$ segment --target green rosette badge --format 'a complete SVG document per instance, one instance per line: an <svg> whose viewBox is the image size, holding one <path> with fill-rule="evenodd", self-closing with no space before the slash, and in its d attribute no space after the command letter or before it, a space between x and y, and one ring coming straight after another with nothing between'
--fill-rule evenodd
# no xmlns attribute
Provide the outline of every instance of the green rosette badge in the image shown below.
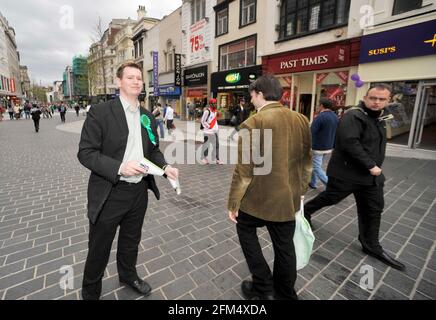
<svg viewBox="0 0 436 320"><path fill-rule="evenodd" d="M151 127L151 121L149 117L145 114L143 114L140 119L141 121L142 126L146 129L149 137L154 146L155 144L156 146L156 136L155 136Z"/></svg>

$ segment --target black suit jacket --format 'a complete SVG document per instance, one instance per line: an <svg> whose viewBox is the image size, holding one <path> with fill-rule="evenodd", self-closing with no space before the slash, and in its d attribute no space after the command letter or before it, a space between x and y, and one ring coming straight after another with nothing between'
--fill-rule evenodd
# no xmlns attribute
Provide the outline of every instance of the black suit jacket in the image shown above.
<svg viewBox="0 0 436 320"><path fill-rule="evenodd" d="M78 158L81 164L91 171L88 187L88 217L91 223L95 223L112 188L119 180L118 171L123 159L127 143L128 135L128 127L124 109L119 98L94 106L90 110L83 126L79 145ZM144 114L148 115L151 121L151 126L157 140L157 146L153 145L145 128L141 126L142 139L144 156L161 168L167 164L163 155L159 149L157 129L156 121L153 115L148 111L140 108L141 115ZM146 178L148 186L159 200L160 195L153 176L149 174Z"/></svg>

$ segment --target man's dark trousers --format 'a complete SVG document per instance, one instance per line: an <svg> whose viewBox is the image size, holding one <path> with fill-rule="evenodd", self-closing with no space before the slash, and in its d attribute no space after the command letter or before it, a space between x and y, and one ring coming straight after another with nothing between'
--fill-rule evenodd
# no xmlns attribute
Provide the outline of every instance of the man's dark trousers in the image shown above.
<svg viewBox="0 0 436 320"><path fill-rule="evenodd" d="M39 124L40 120L39 118L37 119L33 119L35 130L37 133L39 130Z"/></svg>
<svg viewBox="0 0 436 320"><path fill-rule="evenodd" d="M326 206L335 205L353 193L355 198L357 207L359 231L359 239L364 247L379 253L382 249L379 242L379 232L381 220L381 216L384 206L384 197L383 190L384 184L382 183L371 185L361 185L346 181L337 179L333 177L329 177L326 190L310 201L306 203L304 209L305 215L311 215L318 210Z"/></svg>
<svg viewBox="0 0 436 320"><path fill-rule="evenodd" d="M294 300L298 299L294 287L297 276L296 267L296 259L293 238L295 227L295 221L283 222L271 222L260 219L243 212L239 211L236 227L240 243L250 271L253 279L253 289L263 296L275 294L276 299L289 299ZM256 229L266 226L270 235L272 241L274 252L274 266L273 275L262 253L257 234Z"/></svg>
<svg viewBox="0 0 436 320"><path fill-rule="evenodd" d="M127 183L120 180L112 189L98 219L95 224L90 223L89 237L89 249L85 267L83 280L82 295L84 299L97 299L101 296L102 280L109 258L112 244L118 225L120 228L118 239L117 258L117 266L119 278L122 282L134 282L138 277L136 270L137 257L144 217L148 202L147 183L144 179L138 184Z"/></svg>

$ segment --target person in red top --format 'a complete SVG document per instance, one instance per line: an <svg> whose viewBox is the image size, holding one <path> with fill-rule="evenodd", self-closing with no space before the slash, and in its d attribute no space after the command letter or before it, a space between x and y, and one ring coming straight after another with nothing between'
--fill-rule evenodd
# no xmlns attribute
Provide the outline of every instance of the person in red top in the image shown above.
<svg viewBox="0 0 436 320"><path fill-rule="evenodd" d="M211 98L209 101L209 107L204 110L203 115L201 121L201 128L204 134L204 143L202 149L202 156L203 154L202 164L210 164L207 158L209 149L210 147L212 150L212 159L216 159L216 164L224 164L219 159L219 137L218 139L219 126L217 120L218 112L215 98Z"/></svg>

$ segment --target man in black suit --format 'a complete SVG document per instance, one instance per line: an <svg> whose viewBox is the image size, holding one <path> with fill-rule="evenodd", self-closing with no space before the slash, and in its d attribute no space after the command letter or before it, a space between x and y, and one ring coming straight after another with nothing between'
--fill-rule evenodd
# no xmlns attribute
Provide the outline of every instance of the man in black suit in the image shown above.
<svg viewBox="0 0 436 320"><path fill-rule="evenodd" d="M169 178L178 178L178 170L167 165L163 155L159 149L156 121L151 113L141 108L138 99L143 85L141 67L134 63L125 63L117 70L117 83L120 88L120 97L93 107L89 112L83 127L79 147L78 158L82 165L91 170L88 188L88 217L90 221L88 254L85 266L82 288L82 297L86 300L96 300L101 296L102 278L109 259L111 247L118 226L120 226L117 253L117 266L120 282L129 286L145 296L151 294L151 287L138 276L136 269L137 256L143 222L148 202L147 189L151 189L159 200L159 191L152 176L147 174L146 168L140 166L139 161L145 157L163 169ZM142 125L141 117L148 117L151 126Z"/></svg>

